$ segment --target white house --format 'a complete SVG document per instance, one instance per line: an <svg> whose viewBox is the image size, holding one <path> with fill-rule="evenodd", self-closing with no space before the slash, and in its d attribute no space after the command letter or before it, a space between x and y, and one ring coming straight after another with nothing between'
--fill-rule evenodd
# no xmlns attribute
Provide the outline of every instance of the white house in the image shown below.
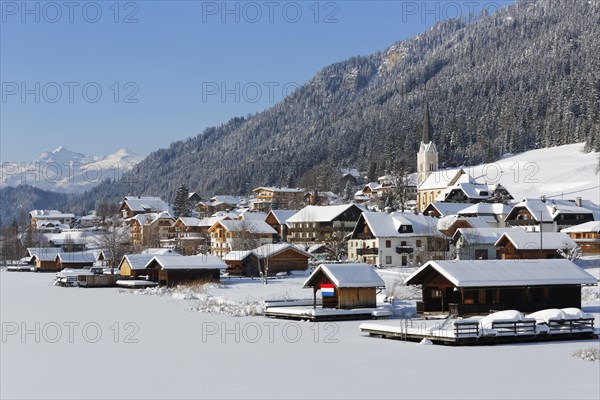
<svg viewBox="0 0 600 400"><path fill-rule="evenodd" d="M449 256L448 241L437 229L437 218L406 212L383 213L377 212L363 212L348 242L348 258L351 260L380 265L385 267L418 265L430 259L445 259Z"/></svg>

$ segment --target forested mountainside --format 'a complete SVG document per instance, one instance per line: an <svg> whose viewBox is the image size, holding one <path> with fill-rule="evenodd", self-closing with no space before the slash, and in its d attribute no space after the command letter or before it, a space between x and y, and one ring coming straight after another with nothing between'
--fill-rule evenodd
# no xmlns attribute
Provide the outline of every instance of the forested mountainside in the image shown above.
<svg viewBox="0 0 600 400"><path fill-rule="evenodd" d="M106 182L81 196L69 200L70 207L89 210L100 200L116 201L128 194L155 195L171 200L181 182L204 195L219 193L245 194L258 185L277 184L299 186L308 172L351 166L364 170L376 167L378 174L401 165L410 170L415 170L425 100L429 103L434 135L442 166L466 165L495 160L504 153L585 141L590 149L600 149L600 58L597 53L600 43L600 1L540 0L519 2L469 23L457 20L444 21L416 37L394 44L384 51L367 56L353 58L326 67L311 80L275 106L251 117L240 117L154 152L135 167L126 179L118 182ZM2 194L2 219L10 205Z"/></svg>

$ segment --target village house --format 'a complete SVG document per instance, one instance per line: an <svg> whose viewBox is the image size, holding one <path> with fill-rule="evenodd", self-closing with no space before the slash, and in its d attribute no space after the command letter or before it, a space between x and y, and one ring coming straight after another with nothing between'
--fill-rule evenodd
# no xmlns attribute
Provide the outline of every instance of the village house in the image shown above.
<svg viewBox="0 0 600 400"><path fill-rule="evenodd" d="M359 171L355 168L343 168L339 171L341 171L341 175L340 180L343 187L348 184L352 186L360 185L364 181Z"/></svg>
<svg viewBox="0 0 600 400"><path fill-rule="evenodd" d="M75 215L71 213L65 213L55 210L32 210L29 214L30 222L33 229L37 229L50 228L49 223L52 225L51 230L57 227L61 229L66 228L66 229L70 228L73 223L75 219Z"/></svg>
<svg viewBox="0 0 600 400"><path fill-rule="evenodd" d="M498 249L501 259L542 259L563 258L557 250L563 250L570 251L578 246L568 235L558 232L528 232L522 229L514 228L506 232L496 241L495 245Z"/></svg>
<svg viewBox="0 0 600 400"><path fill-rule="evenodd" d="M512 195L500 184L485 184L473 182L461 182L459 181L443 190L436 198L436 201L460 203L479 203L487 200L493 197L497 197L509 201L513 199Z"/></svg>
<svg viewBox="0 0 600 400"><path fill-rule="evenodd" d="M288 229L287 220L292 216L298 212L297 210L271 210L264 221L271 226L277 233L275 239L276 242L287 242Z"/></svg>
<svg viewBox="0 0 600 400"><path fill-rule="evenodd" d="M581 198L577 198L573 201L556 199L547 199L543 196L539 199L525 199L514 206L505 219L505 223L510 226L517 226L529 231L539 231L558 232L562 229L572 226L595 220L594 213L595 209L598 214L598 206L593 205L588 202L583 202Z"/></svg>
<svg viewBox="0 0 600 400"><path fill-rule="evenodd" d="M348 309L365 308L372 308L376 307L376 294L385 287L385 283L382 279L372 267L366 264L356 263L352 264L321 264L315 270L307 279L304 284L304 288L313 288L313 303L316 308L316 296L318 291L321 290L322 302L322 308Z"/></svg>
<svg viewBox="0 0 600 400"><path fill-rule="evenodd" d="M208 200L199 202L197 206L197 210L200 216L205 217L211 216L220 211L224 212L233 210L237 208L247 206L247 201L246 197L242 196L222 195L215 195Z"/></svg>
<svg viewBox="0 0 600 400"><path fill-rule="evenodd" d="M459 316L478 314L487 314L494 311L515 309L524 312L530 312L553 308L566 308L570 307L581 308L581 285L596 285L598 280L567 259L534 261L526 260L473 260L429 261L406 279L405 285L422 285L422 301L417 301L417 312L422 314L439 313L450 313Z"/></svg>
<svg viewBox="0 0 600 400"><path fill-rule="evenodd" d="M298 205L303 203L303 197L306 193L305 189L299 188L275 187L259 187L253 190L255 194L255 198L252 202L252 208L255 210L268 212L272 209L286 209L293 208Z"/></svg>
<svg viewBox="0 0 600 400"><path fill-rule="evenodd" d="M449 237L452 237L458 229L463 228L487 228L491 227L485 220L475 217L463 217L459 215L450 215L438 219L437 228L440 232Z"/></svg>
<svg viewBox="0 0 600 400"><path fill-rule="evenodd" d="M307 206L289 218L288 217L287 223L289 227L288 232L288 241L295 243L326 242L332 240L341 240L353 230L360 216L364 209L354 204L346 204L348 205L324 206Z"/></svg>
<svg viewBox="0 0 600 400"><path fill-rule="evenodd" d="M254 248L263 244L271 244L277 232L264 221L252 220L247 221L237 220L222 220L215 222L208 232L211 236L211 252L221 258L231 251L236 250L249 250Z"/></svg>
<svg viewBox="0 0 600 400"><path fill-rule="evenodd" d="M197 254L201 250L203 246L207 246L208 238L208 227L202 225L202 220L194 217L179 217L172 226L172 231L174 238L174 247L182 251L183 255L192 255Z"/></svg>
<svg viewBox="0 0 600 400"><path fill-rule="evenodd" d="M457 215L469 205L462 203L432 202L427 205L422 211L423 215L431 216L441 218L453 215Z"/></svg>
<svg viewBox="0 0 600 400"><path fill-rule="evenodd" d="M88 215L83 216L78 220L78 224L80 228L86 228L99 227L101 224L102 220L103 219L93 213Z"/></svg>
<svg viewBox="0 0 600 400"><path fill-rule="evenodd" d="M146 265L146 271L150 280L158 283L159 285L172 286L183 283L191 283L197 281L203 282L207 281L214 282L219 282L221 271L227 270L227 265L219 258L213 255L178 256L178 257L159 255L153 257Z"/></svg>
<svg viewBox="0 0 600 400"><path fill-rule="evenodd" d="M170 206L159 197L139 196L126 196L120 206L118 211L123 219L129 219L139 214L157 213L165 211L170 212Z"/></svg>
<svg viewBox="0 0 600 400"><path fill-rule="evenodd" d="M468 206L457 212L458 215L464 217L474 217L485 220L490 226L490 227L501 228L505 227L505 219L509 213L512 207L502 203L479 203Z"/></svg>
<svg viewBox="0 0 600 400"><path fill-rule="evenodd" d="M587 254L600 254L600 221L590 221L585 223L562 229L561 232L567 234L581 249L582 253Z"/></svg>
<svg viewBox="0 0 600 400"><path fill-rule="evenodd" d="M502 235L512 229L519 229L517 228L491 228L488 227L484 228L458 228L452 237L452 252L455 258L459 260L475 260L500 259L501 256L495 244Z"/></svg>
<svg viewBox="0 0 600 400"><path fill-rule="evenodd" d="M416 266L430 259L446 259L449 253L448 241L436 228L437 222L435 218L409 212L395 212L391 213L371 212L363 212L349 238L348 243L348 259L386 267L397 266Z"/></svg>
<svg viewBox="0 0 600 400"><path fill-rule="evenodd" d="M267 213L261 211L257 211L250 209L247 209L243 210L237 210L242 212L239 213L239 214L236 219L241 220L256 220L265 221L267 217Z"/></svg>
<svg viewBox="0 0 600 400"><path fill-rule="evenodd" d="M311 191L305 193L303 197L303 203L309 205L328 205L337 202L339 196L330 191Z"/></svg>
<svg viewBox="0 0 600 400"><path fill-rule="evenodd" d="M124 221L130 225L131 242L134 247L165 247L174 245L175 233L172 228L176 221L168 212L159 212L161 213L143 214L138 214Z"/></svg>
<svg viewBox="0 0 600 400"><path fill-rule="evenodd" d="M61 231L70 229L70 224L63 224L59 222L61 221L55 220L38 220L35 224L35 230L40 233L44 234L51 233L60 233Z"/></svg>

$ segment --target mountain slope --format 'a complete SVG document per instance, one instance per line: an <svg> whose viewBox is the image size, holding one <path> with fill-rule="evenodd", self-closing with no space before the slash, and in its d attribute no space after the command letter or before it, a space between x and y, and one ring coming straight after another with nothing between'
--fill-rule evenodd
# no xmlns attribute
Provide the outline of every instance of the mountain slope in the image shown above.
<svg viewBox="0 0 600 400"><path fill-rule="evenodd" d="M154 152L140 163L120 182L105 182L73 201L78 208L91 209L98 200L116 201L128 194L157 195L170 200L181 183L205 195L220 193L242 194L250 192L254 186L269 184L301 185L303 176L310 174L331 177L333 168L354 166L363 170L374 169L379 173L403 165L410 170L415 169L424 101L429 101L435 141L440 153L440 162L446 166L469 165L496 160L503 154L570 143L587 142L588 150L600 147L600 59L596 56L600 42L600 5L598 1L522 1L468 24L455 20L440 23L412 39L394 44L387 50L363 57L356 57L326 67L311 80L274 107L247 118L235 118L223 125L206 129L203 133Z"/></svg>

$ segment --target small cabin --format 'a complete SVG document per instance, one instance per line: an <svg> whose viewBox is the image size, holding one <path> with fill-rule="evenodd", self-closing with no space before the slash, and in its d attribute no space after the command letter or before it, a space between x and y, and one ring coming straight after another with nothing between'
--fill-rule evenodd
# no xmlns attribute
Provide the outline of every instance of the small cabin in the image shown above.
<svg viewBox="0 0 600 400"><path fill-rule="evenodd" d="M429 261L406 279L405 285L422 285L422 301L417 301L417 312L424 314L433 313L454 313L460 316L482 314L487 314L496 310L516 309L522 312L529 312L553 308L581 308L581 285L596 285L598 280L567 259L545 259L543 260L472 260Z"/></svg>
<svg viewBox="0 0 600 400"><path fill-rule="evenodd" d="M239 276L259 276L260 266L260 260L258 255L253 251L236 250L238 251L232 251L226 254L223 259L227 265L227 274Z"/></svg>
<svg viewBox="0 0 600 400"><path fill-rule="evenodd" d="M261 270L265 272L268 268L268 275L274 275L281 272L303 271L308 269L308 261L313 258L312 255L291 244L283 243L281 244L267 244L252 250L260 257L261 266Z"/></svg>
<svg viewBox="0 0 600 400"><path fill-rule="evenodd" d="M304 283L304 288L312 287L314 303L316 306L316 296L318 291L321 290L322 302L323 308L350 309L361 308L371 308L376 307L376 296L379 290L385 287L384 281L370 265L362 263L355 263L351 264L320 264Z"/></svg>
<svg viewBox="0 0 600 400"><path fill-rule="evenodd" d="M185 282L202 281L208 281L219 282L221 271L226 270L227 266L221 259L213 255L198 255L194 256L154 256L146 266L146 270L150 278L161 285L172 286Z"/></svg>
<svg viewBox="0 0 600 400"><path fill-rule="evenodd" d="M90 252L65 252L61 253L58 253L55 259L56 269L61 270L65 268L77 269L88 268L93 266L96 259L95 253Z"/></svg>

